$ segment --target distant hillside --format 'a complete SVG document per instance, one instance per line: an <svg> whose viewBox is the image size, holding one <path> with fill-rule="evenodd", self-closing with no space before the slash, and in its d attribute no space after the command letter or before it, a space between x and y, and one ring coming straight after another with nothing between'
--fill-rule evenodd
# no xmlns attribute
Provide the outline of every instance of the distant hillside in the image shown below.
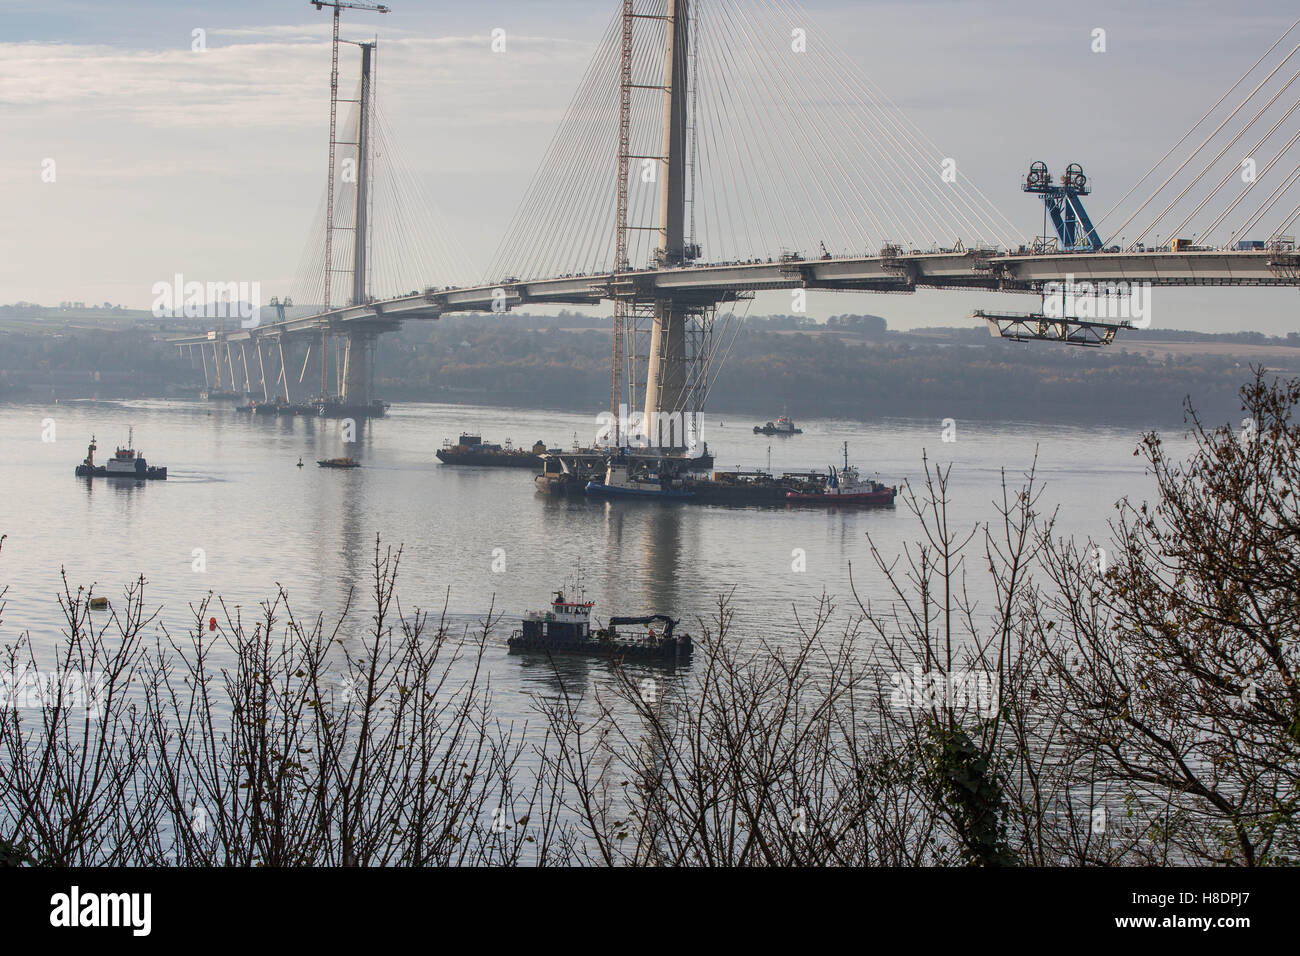
<svg viewBox="0 0 1300 956"><path fill-rule="evenodd" d="M721 362L708 401L708 412L764 420L786 411L795 417L836 416L868 420L888 415L1113 423L1181 420L1181 400L1190 393L1206 415L1223 421L1237 414L1237 392L1252 362L1289 374L1300 374L1300 335L1274 339L1254 333L1215 335L1148 330L1125 333L1111 349L1074 349L1043 343L1012 343L991 337L983 327L941 328L892 333L879 316L837 316L832 323L813 323L803 317L765 315L719 331L714 340ZM554 317L516 315L449 316L438 322L410 322L399 332L380 337L376 363L379 394L390 400L458 402L551 408L594 413L608 403L610 345L609 320L569 314ZM79 320L6 323L0 314L0 396L8 400L183 394L202 386L202 373L166 344L153 318L119 327L82 327Z"/></svg>

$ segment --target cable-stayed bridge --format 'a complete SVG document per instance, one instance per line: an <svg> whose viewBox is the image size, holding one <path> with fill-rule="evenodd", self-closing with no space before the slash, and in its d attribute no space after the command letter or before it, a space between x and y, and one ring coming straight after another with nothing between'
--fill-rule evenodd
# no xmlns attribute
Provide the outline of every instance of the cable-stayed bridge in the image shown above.
<svg viewBox="0 0 1300 956"><path fill-rule="evenodd" d="M1044 234L1025 237L891 99L856 68L794 0L615 0L617 9L482 281L433 287L443 264L408 254L413 225L375 212L375 144L384 128L375 106L373 45L364 44L356 99L338 100L337 41L332 72L330 173L327 208L310 245L298 300L325 303L314 314L294 316L280 304L274 321L175 341L181 348L211 348L215 365L236 377L238 348L247 390L283 398L316 387L320 410L362 415L373 402L373 340L404 321L460 312L498 313L527 305L613 305L610 407L643 409L647 421L700 411L729 330L734 335L734 305L768 289L909 293L922 288L1052 294L1060 282L1112 286L1300 286L1300 260L1291 231L1300 215L1300 167L1291 151L1300 138L1296 21L1108 213L1094 222L1085 211L1086 177L1073 165L1057 180L1036 163L1023 184L1044 201ZM1097 345L1109 343L1124 325L1032 314L984 316L1004 335ZM376 261L403 263L395 282L416 284L412 293L375 292ZM670 425L670 433L651 436L655 447L680 450L686 439ZM283 354L290 340L308 344L301 370ZM262 383L250 390L246 349L251 343ZM334 111L345 101L354 107L339 136ZM413 203L398 200L392 209L408 216Z"/></svg>

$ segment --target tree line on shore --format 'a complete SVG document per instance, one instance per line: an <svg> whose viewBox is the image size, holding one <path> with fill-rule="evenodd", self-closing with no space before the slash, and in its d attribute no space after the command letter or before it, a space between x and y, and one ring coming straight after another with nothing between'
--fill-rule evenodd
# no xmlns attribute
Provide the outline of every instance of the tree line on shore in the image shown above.
<svg viewBox="0 0 1300 956"><path fill-rule="evenodd" d="M754 317L724 332L707 405L712 412L769 417L784 409L797 417L842 417L866 421L880 417L932 416L1146 425L1153 409L1174 410L1190 394L1206 415L1217 419L1234 414L1242 361L1232 355L1230 345L1260 345L1258 333L1236 333L1214 338L1222 352L1159 357L1148 346L1172 335L1180 340L1195 333L1164 333L1100 351L994 340L982 329L949 329L910 333L890 332L877 316L834 316L831 323L814 323L802 316ZM492 404L587 412L608 404L609 342L606 320L573 315L554 317L447 317L437 323L412 323L378 340L377 392L389 400ZM60 332L0 331L0 391L7 400L101 397L149 397L190 393L203 385L202 369L147 329Z"/></svg>

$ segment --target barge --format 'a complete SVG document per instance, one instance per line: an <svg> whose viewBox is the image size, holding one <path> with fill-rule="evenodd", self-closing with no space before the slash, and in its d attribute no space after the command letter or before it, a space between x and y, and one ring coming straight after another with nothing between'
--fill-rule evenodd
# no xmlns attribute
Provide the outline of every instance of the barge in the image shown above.
<svg viewBox="0 0 1300 956"><path fill-rule="evenodd" d="M588 495L604 497L623 497L673 499L691 498L693 494L682 486L681 480L660 472L646 471L634 474L625 458L609 459L603 479L588 482L585 490Z"/></svg>
<svg viewBox="0 0 1300 956"><path fill-rule="evenodd" d="M508 439L504 445L486 444L479 435L461 434L454 445L448 440L441 449L436 452L436 457L444 464L462 466L542 469L544 465L543 456L549 452L544 442L538 441L528 450L513 447Z"/></svg>
<svg viewBox="0 0 1300 956"><path fill-rule="evenodd" d="M611 458L624 458L632 465L647 467L665 462L678 474L708 473L714 467L714 457L704 442L702 455L690 458L678 456L659 456L640 449L626 449L616 452L606 449L584 449L575 447L572 451L563 452L549 451L541 456L542 472L534 477L536 490L549 495L582 495L588 493L588 486L594 483L600 485L604 483Z"/></svg>

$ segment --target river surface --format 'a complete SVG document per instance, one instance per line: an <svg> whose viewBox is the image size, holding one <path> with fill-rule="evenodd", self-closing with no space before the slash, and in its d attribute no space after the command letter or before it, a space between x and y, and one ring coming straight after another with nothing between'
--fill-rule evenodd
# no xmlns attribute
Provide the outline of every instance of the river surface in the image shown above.
<svg viewBox="0 0 1300 956"><path fill-rule="evenodd" d="M355 587L359 626L370 618L365 600L376 538L404 548L398 590L402 608L449 609L458 627L472 626L493 607L506 618L489 643L487 663L502 716L527 714L532 693L555 681L545 666L507 654L505 639L519 614L546 606L553 592L579 576L598 617L669 612L694 629L723 593L732 593L739 631L779 642L793 633L794 609L810 617L823 590L845 607L850 602L849 565L861 597L879 601L888 593L870 557L868 533L887 557L920 534L916 520L902 504L887 510L772 509L547 497L535 492L529 470L457 468L438 463L434 451L464 430L520 445L589 443L598 428L594 416L458 405L395 405L387 419L362 424L353 443L345 444L340 422L240 417L230 406L193 402L138 402L0 406L0 532L7 535L0 558L0 586L9 585L1 637L8 641L28 630L38 647L53 647L61 631L60 572L114 600L138 574L146 577L148 603L175 632L193 624L189 606L214 591L230 606L252 609L284 586L298 614L336 616ZM1127 429L964 421L955 409L955 441L943 441L941 420L800 421L804 434L783 439L754 435L751 420L709 418L703 431L720 469L769 467L779 472L839 464L847 440L851 463L891 484L922 476L922 455L951 468L954 526L994 519L1003 469L1015 485L1037 456L1045 509L1059 506L1062 534L1104 541L1117 499L1150 497L1154 486L1135 450L1142 424ZM132 427L139 452L170 473L165 483L77 479L73 473L94 433L104 460ZM564 665L578 682L601 679L607 664L588 660ZM315 460L351 454L364 465L349 471L318 469Z"/></svg>

